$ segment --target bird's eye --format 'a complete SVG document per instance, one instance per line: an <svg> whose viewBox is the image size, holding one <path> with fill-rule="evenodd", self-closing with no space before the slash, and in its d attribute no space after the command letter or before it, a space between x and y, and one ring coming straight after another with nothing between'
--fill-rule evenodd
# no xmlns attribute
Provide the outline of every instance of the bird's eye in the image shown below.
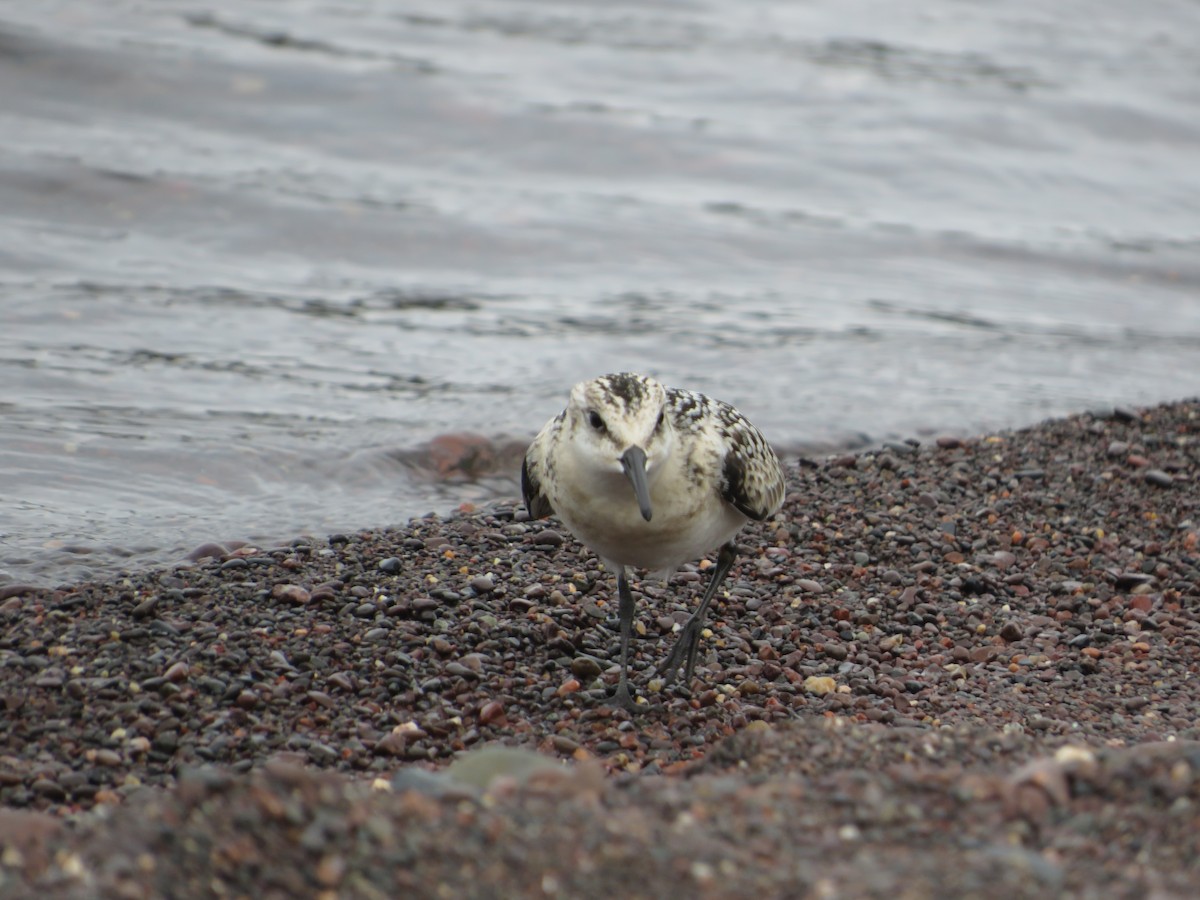
<svg viewBox="0 0 1200 900"><path fill-rule="evenodd" d="M664 413L660 411L660 413L657 419L655 426L655 431L660 430L663 424L664 420Z"/></svg>
<svg viewBox="0 0 1200 900"><path fill-rule="evenodd" d="M588 419L589 423L595 430L600 431L605 430L605 424L603 419L598 412L593 410L588 412Z"/></svg>

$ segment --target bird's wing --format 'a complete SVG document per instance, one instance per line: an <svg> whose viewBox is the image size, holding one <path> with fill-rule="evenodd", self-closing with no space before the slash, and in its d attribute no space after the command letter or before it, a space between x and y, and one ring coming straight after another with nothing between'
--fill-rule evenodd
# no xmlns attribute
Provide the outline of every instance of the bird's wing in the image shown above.
<svg viewBox="0 0 1200 900"><path fill-rule="evenodd" d="M723 471L722 494L725 500L751 519L761 521L773 514L782 504L785 489L782 471L774 451L760 437L761 446L751 457L735 446L730 448L725 457Z"/></svg>
<svg viewBox="0 0 1200 900"><path fill-rule="evenodd" d="M785 493L785 478L777 456L760 431L732 406L716 400L712 402L726 448L723 465L722 494L725 500L753 520L762 521L774 513L782 504Z"/></svg>
<svg viewBox="0 0 1200 900"><path fill-rule="evenodd" d="M759 430L731 405L696 392L669 387L667 394L675 428L682 432L693 431L705 432L718 445L725 446L719 488L722 498L747 516L757 521L765 520L781 506L785 493L785 478L777 456Z"/></svg>
<svg viewBox="0 0 1200 900"><path fill-rule="evenodd" d="M540 519L552 515L554 511L548 497L541 486L542 465L544 456L543 447L543 432L533 442L528 449L522 463L521 479L523 498L530 517L534 519Z"/></svg>

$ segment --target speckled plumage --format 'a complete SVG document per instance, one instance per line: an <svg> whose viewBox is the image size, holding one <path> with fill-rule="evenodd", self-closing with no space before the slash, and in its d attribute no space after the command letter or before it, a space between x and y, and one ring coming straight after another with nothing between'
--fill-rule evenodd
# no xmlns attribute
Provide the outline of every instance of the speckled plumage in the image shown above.
<svg viewBox="0 0 1200 900"><path fill-rule="evenodd" d="M617 700L631 706L626 686L627 631L633 617L632 600L628 598L627 567L648 570L652 577L666 578L680 565L722 547L717 568L697 614L690 620L666 664L671 678L687 653L685 677L690 680L702 623L709 602L733 562L735 534L750 520L764 520L778 509L784 497L784 476L777 457L759 431L732 406L692 391L665 387L646 376L620 372L575 385L565 410L547 423L527 451L522 470L523 493L528 510L535 519L555 513L579 540L591 548L616 575L622 596L622 677ZM640 504L636 486L631 485L629 447L644 451L645 505Z"/></svg>

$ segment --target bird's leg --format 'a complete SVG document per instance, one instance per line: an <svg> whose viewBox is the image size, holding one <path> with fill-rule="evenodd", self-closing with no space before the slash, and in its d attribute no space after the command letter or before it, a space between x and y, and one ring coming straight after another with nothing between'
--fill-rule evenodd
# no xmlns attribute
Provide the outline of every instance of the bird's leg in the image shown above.
<svg viewBox="0 0 1200 900"><path fill-rule="evenodd" d="M619 618L621 637L621 667L618 685L613 698L616 704L629 711L635 711L637 707L628 686L628 670L629 648L635 610L635 603L629 586L626 572L622 571L618 576Z"/></svg>
<svg viewBox="0 0 1200 900"><path fill-rule="evenodd" d="M720 548L713 576L703 596L699 607L684 625L671 651L663 665L662 670L666 676L663 682L667 685L673 684L682 663L684 669L684 682L685 686L690 684L696 659L702 631L708 608L719 587L732 567L736 557L737 549L735 542L729 541Z"/></svg>

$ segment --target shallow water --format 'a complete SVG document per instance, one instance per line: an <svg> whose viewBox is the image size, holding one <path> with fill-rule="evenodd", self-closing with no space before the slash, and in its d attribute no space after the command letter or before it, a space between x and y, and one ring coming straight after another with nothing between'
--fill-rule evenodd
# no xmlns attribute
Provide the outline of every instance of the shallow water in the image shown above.
<svg viewBox="0 0 1200 900"><path fill-rule="evenodd" d="M0 540L0 581L58 582L174 558L206 540L263 540L391 524L415 514L517 493L515 449L560 407L570 383L604 371L636 368L736 403L784 449L1018 425L1097 406L1154 402L1200 394L1200 86L1194 51L1200 8L1190 2L1032 4L837 2L406 2L0 2ZM427 442L446 432L479 432L499 447L476 481L439 479Z"/></svg>

